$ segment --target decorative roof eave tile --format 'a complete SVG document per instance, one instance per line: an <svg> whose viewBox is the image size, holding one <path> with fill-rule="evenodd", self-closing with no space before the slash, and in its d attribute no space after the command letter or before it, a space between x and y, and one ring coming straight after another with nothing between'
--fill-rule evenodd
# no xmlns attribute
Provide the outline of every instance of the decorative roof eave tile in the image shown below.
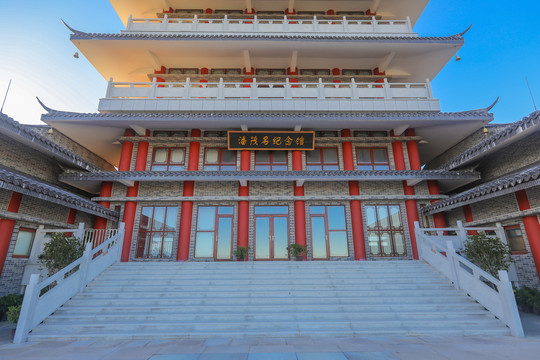
<svg viewBox="0 0 540 360"><path fill-rule="evenodd" d="M0 188L21 193L33 197L91 214L112 220L118 220L119 213L108 209L85 198L55 186L40 181L6 168L0 167Z"/></svg>
<svg viewBox="0 0 540 360"><path fill-rule="evenodd" d="M42 120L55 120L64 118L69 119L92 120L163 120L168 119L172 120L187 119L193 120L202 119L237 119L239 118L248 120L255 119L278 119L282 118L291 119L301 119L306 118L315 119L319 118L324 119L345 119L349 118L353 119L374 120L436 120L482 120L489 121L493 120L493 115L485 111L484 109L471 111L449 113L445 112L330 112L326 113L318 112L249 112L233 113L227 112L195 113L191 112L181 113L160 113L156 112L146 113L83 113L67 112L50 109L48 109L48 113L42 115Z"/></svg>
<svg viewBox="0 0 540 360"><path fill-rule="evenodd" d="M389 181L412 180L460 180L465 179L478 180L480 177L478 173L473 171L416 170L399 171L395 170L378 170L344 171L336 170L334 171L141 171L111 172L101 171L92 173L76 171L68 171L60 176L60 181L114 181L119 182L150 181L161 182L190 180L195 181L347 181L351 180L360 181L373 181L384 180Z"/></svg>
<svg viewBox="0 0 540 360"><path fill-rule="evenodd" d="M0 132L6 134L11 137L14 135L32 143L36 145L44 152L51 154L51 153L67 162L85 170L92 171L96 171L100 169L72 152L55 143L38 133L19 123L5 114L0 113Z"/></svg>
<svg viewBox="0 0 540 360"><path fill-rule="evenodd" d="M540 164L529 168L518 173L512 174L475 187L459 194L454 195L447 199L422 208L422 214L429 215L449 210L469 204L474 203L492 198L501 196L521 190L540 185Z"/></svg>
<svg viewBox="0 0 540 360"><path fill-rule="evenodd" d="M513 137L522 133L525 131L535 127L540 127L540 110L532 113L527 117L525 117L520 121L511 124L499 132L467 150L442 166L443 169L449 170L453 169L463 164L504 143Z"/></svg>
<svg viewBox="0 0 540 360"><path fill-rule="evenodd" d="M106 33L88 33L77 30L65 25L72 31L71 40L247 40L288 40L341 41L381 42L404 43L440 43L463 44L464 40L463 37L464 33L443 37L422 37L384 36L369 36L344 34L322 34L316 33L312 34L296 33L224 33L220 32L190 33L183 32L177 33L148 33L144 32L136 33L135 32L114 34Z"/></svg>

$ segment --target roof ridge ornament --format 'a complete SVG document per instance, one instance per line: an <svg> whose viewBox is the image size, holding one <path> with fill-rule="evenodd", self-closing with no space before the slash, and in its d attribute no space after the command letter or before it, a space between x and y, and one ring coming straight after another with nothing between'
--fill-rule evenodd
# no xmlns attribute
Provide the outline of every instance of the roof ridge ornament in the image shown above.
<svg viewBox="0 0 540 360"><path fill-rule="evenodd" d="M457 112L457 114L476 113L480 112L481 113L487 113L492 110L495 105L499 102L500 98L500 96L496 98L496 99L490 106L483 108L471 110L461 111L462 112Z"/></svg>
<svg viewBox="0 0 540 360"><path fill-rule="evenodd" d="M75 35L87 34L87 33L77 30L68 25L63 19L60 19L63 24Z"/></svg>
<svg viewBox="0 0 540 360"><path fill-rule="evenodd" d="M36 96L36 98L38 102L49 114L52 113L58 112L58 111L48 107L39 99L40 98Z"/></svg>
<svg viewBox="0 0 540 360"><path fill-rule="evenodd" d="M453 36L462 37L472 28L473 24L471 24L466 30L458 34L457 34Z"/></svg>

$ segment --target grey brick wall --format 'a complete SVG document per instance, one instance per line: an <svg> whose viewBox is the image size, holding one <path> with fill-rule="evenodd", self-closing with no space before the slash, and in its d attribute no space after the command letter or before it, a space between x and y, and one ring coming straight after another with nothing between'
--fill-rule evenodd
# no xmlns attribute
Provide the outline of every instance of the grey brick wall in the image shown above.
<svg viewBox="0 0 540 360"><path fill-rule="evenodd" d="M99 168L108 171L113 171L114 169L113 165L112 165L105 160L81 145L66 136L58 130L54 129L52 134L49 133L50 126L29 126L32 130L44 136L55 143L66 149L70 151Z"/></svg>
<svg viewBox="0 0 540 360"><path fill-rule="evenodd" d="M539 163L538 146L540 142L540 133L536 132L536 133L520 140L519 146L508 146L492 155L491 155L482 161L478 169L482 175L482 182L486 182L521 169L535 163Z"/></svg>
<svg viewBox="0 0 540 360"><path fill-rule="evenodd" d="M23 196L19 210L19 213L27 215L34 216L54 221L66 223L69 213L69 208L59 205L50 203L46 201L31 197L27 196Z"/></svg>
<svg viewBox="0 0 540 360"><path fill-rule="evenodd" d="M537 186L526 190L531 208L540 207L540 186Z"/></svg>
<svg viewBox="0 0 540 360"><path fill-rule="evenodd" d="M0 164L4 166L25 174L42 179L47 182L63 187L66 186L58 181L58 177L63 171L54 160L35 150L31 149L12 139L0 133L0 152L2 156L0 159Z"/></svg>
<svg viewBox="0 0 540 360"><path fill-rule="evenodd" d="M4 190L5 189L0 189L0 209L3 210L7 210L12 195L12 191Z"/></svg>
<svg viewBox="0 0 540 360"><path fill-rule="evenodd" d="M6 260L0 278L0 297L9 294L18 294L22 292L21 284L25 266L28 260L25 258L13 258L13 251L15 247L16 240L18 233L20 227L33 228L38 228L34 224L23 223L19 224L16 224L12 235Z"/></svg>
<svg viewBox="0 0 540 360"><path fill-rule="evenodd" d="M476 145L481 142L487 138L482 132L483 129L481 128L471 135L467 137L428 163L425 168L426 170L435 169L439 168L447 162L458 156L472 147ZM489 125L487 127L489 132L487 133L491 136L504 129L507 125Z"/></svg>

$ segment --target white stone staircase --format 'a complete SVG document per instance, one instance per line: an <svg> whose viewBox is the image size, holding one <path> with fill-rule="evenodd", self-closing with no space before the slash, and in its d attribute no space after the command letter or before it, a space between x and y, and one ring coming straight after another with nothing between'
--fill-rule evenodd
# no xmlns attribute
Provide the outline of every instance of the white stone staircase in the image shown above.
<svg viewBox="0 0 540 360"><path fill-rule="evenodd" d="M374 262L254 262L118 263L111 267L30 333L28 341L194 338L259 336L272 337L325 336L414 335L509 335L509 329L467 295L454 289L453 285L429 265L416 261L378 261Z"/></svg>

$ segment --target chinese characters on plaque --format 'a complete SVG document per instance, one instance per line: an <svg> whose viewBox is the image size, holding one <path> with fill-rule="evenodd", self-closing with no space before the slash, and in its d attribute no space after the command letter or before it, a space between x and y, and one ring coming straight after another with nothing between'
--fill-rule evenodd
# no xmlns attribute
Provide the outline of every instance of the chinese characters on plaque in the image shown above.
<svg viewBox="0 0 540 360"><path fill-rule="evenodd" d="M315 136L314 131L288 132L284 131L278 131L274 132L268 131L228 131L228 149L231 150L313 150L315 145Z"/></svg>

